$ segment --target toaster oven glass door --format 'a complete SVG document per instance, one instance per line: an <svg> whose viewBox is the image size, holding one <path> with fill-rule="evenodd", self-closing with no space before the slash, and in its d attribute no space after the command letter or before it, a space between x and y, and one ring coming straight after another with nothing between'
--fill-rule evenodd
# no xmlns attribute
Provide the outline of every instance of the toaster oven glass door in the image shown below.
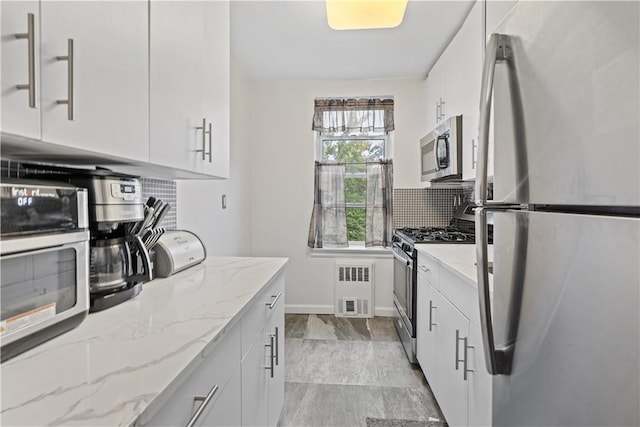
<svg viewBox="0 0 640 427"><path fill-rule="evenodd" d="M83 286L84 282L78 279L79 264L84 255L72 245L63 246L16 254L2 257L1 262L2 275L1 280L1 329L0 336L5 336L54 318L58 315L73 308L78 302L79 293L78 286Z"/></svg>

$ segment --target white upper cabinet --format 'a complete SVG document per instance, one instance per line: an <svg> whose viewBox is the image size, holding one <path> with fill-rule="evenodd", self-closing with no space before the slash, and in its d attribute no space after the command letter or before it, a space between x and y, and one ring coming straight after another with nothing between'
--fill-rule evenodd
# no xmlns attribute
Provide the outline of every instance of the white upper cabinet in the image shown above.
<svg viewBox="0 0 640 427"><path fill-rule="evenodd" d="M229 86L230 80L229 61L229 2L175 2L151 1L150 9L150 163L220 177L227 177L229 160Z"/></svg>
<svg viewBox="0 0 640 427"><path fill-rule="evenodd" d="M39 139L41 134L40 123L40 60L39 1L2 1L0 5L1 9L1 31L2 35L1 58L1 81L2 89L1 127L3 132ZM18 90L18 84L24 88ZM30 84L29 89L23 87Z"/></svg>
<svg viewBox="0 0 640 427"><path fill-rule="evenodd" d="M517 2L517 0L485 0L486 5L485 28L485 36L487 41L493 31L506 15L513 7Z"/></svg>
<svg viewBox="0 0 640 427"><path fill-rule="evenodd" d="M207 147L207 153L204 165L204 172L209 175L225 178L229 178L230 121L230 6L228 1L216 1L212 2L205 2L205 15L209 18L205 27L205 49L207 53L204 58L203 107L204 116L211 125L211 134L207 134L211 145Z"/></svg>
<svg viewBox="0 0 640 427"><path fill-rule="evenodd" d="M456 111L463 115L463 180L475 180L479 127L479 115L483 57L483 19L482 2L476 2L463 25L454 40L457 51L466 54L457 56L459 62L457 68L455 89Z"/></svg>
<svg viewBox="0 0 640 427"><path fill-rule="evenodd" d="M2 1L2 132L68 147L91 151L95 153L148 161L148 119L147 4L142 2L94 2Z"/></svg>
<svg viewBox="0 0 640 427"><path fill-rule="evenodd" d="M425 85L427 108L427 130L432 130L439 122L449 116L463 115L463 136L462 145L463 165L462 180L475 180L478 156L479 116L480 98L484 52L488 28L494 28L516 2L512 1L488 1L478 0L473 6L460 29L430 71ZM493 173L492 138L490 134L489 162L488 169L490 177Z"/></svg>

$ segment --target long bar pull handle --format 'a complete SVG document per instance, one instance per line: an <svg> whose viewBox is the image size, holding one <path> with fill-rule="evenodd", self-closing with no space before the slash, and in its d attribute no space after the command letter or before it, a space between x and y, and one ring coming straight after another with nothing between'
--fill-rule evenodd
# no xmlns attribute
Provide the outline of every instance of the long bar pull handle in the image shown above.
<svg viewBox="0 0 640 427"><path fill-rule="evenodd" d="M209 163L212 163L212 140L213 134L212 127L212 123L210 122L208 127L209 143L209 151L208 153Z"/></svg>
<svg viewBox="0 0 640 427"><path fill-rule="evenodd" d="M67 61L67 99L61 100L56 100L56 104L62 104L67 105L67 114L68 120L74 120L74 39L67 39L68 52L66 56L56 56L56 59L60 61Z"/></svg>
<svg viewBox="0 0 640 427"><path fill-rule="evenodd" d="M279 328L277 327L275 327L275 365L278 366L279 364Z"/></svg>
<svg viewBox="0 0 640 427"><path fill-rule="evenodd" d="M468 369L468 360L469 356L468 349L472 349L475 347L468 345L468 338L466 337L463 339L464 343L464 349L463 370L463 377L464 381L468 381L468 373L473 371L472 369Z"/></svg>
<svg viewBox="0 0 640 427"><path fill-rule="evenodd" d="M461 339L460 334L458 329L456 329L456 334L455 353L455 370L459 370L459 363L464 361L459 358L459 343Z"/></svg>
<svg viewBox="0 0 640 427"><path fill-rule="evenodd" d="M266 370L270 370L270 377L273 378L274 376L274 361L275 357L274 352L274 343L275 335L271 334L269 336L270 340L270 344L265 344L265 347L269 347L270 349L269 364L270 365L265 367Z"/></svg>
<svg viewBox="0 0 640 427"><path fill-rule="evenodd" d="M429 332L432 332L432 327L437 325L431 320L433 319L432 312L433 309L437 308L437 307L433 305L433 301L431 299L429 302Z"/></svg>
<svg viewBox="0 0 640 427"><path fill-rule="evenodd" d="M36 99L35 64L35 17L33 13L27 13L27 33L23 33L15 34L16 39L27 39L28 43L28 84L19 84L15 86L19 90L28 90L29 104L29 108L36 108Z"/></svg>
<svg viewBox="0 0 640 427"><path fill-rule="evenodd" d="M193 400L197 402L201 401L202 403L195 412L190 419L186 425L186 427L193 427L203 413L206 408L220 387L216 384L207 394L206 396L195 396Z"/></svg>
<svg viewBox="0 0 640 427"><path fill-rule="evenodd" d="M445 111L444 109L445 103L446 102L441 99L443 98L440 98L440 102L441 108L440 107L441 115L441 119L445 117Z"/></svg>
<svg viewBox="0 0 640 427"><path fill-rule="evenodd" d="M206 118L202 118L202 126L199 126L195 128L198 130L202 130L202 147L200 150L196 150L196 152L201 152L202 154L202 160L204 161L206 158Z"/></svg>
<svg viewBox="0 0 640 427"><path fill-rule="evenodd" d="M269 303L266 303L267 306L269 306L269 309L273 309L277 302L280 297L281 297L282 293L283 292L280 292L276 295L272 295L273 301Z"/></svg>

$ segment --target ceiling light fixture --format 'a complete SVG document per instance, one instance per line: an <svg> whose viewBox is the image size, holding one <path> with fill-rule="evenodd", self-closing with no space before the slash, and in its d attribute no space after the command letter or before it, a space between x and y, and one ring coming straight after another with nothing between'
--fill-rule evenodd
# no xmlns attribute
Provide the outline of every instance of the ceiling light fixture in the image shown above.
<svg viewBox="0 0 640 427"><path fill-rule="evenodd" d="M386 28L394 28L401 24L404 16L408 0L326 0L326 7L328 23L332 29L339 30L373 29Z"/></svg>

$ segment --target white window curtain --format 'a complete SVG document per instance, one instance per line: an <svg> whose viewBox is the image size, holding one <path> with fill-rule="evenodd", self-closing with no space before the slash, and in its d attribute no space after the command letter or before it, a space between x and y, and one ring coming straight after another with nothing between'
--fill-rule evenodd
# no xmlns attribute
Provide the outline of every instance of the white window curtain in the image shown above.
<svg viewBox="0 0 640 427"><path fill-rule="evenodd" d="M315 105L312 129L321 133L334 132L383 132L387 133L394 130L394 99L384 99L370 98L368 99L315 99Z"/></svg>
<svg viewBox="0 0 640 427"><path fill-rule="evenodd" d="M393 169L391 160L376 162L368 162L366 166L367 184L366 211L365 229L366 247L379 246L389 246L392 241L393 223L392 219L393 205Z"/></svg>
<svg viewBox="0 0 640 427"><path fill-rule="evenodd" d="M326 163L316 162L315 169L315 192L313 210L309 228L308 247L313 248L341 248L348 247L345 194L344 190L345 176L345 163Z"/></svg>

